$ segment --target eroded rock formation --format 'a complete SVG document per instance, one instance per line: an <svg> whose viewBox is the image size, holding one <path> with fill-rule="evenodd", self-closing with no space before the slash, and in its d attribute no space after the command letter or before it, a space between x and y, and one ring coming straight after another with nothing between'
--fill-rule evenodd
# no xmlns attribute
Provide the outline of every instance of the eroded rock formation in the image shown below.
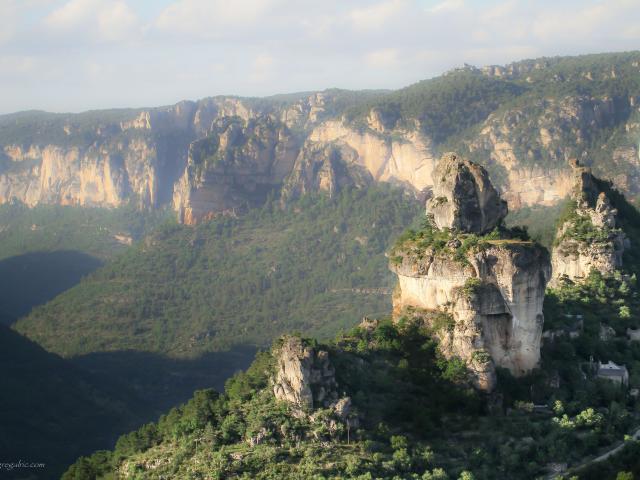
<svg viewBox="0 0 640 480"><path fill-rule="evenodd" d="M457 231L450 235L446 245L436 242L426 245L419 239L406 241L395 248L391 255L390 269L398 276L398 286L394 296L394 318L408 316L421 319L432 329L440 342L440 348L446 357L458 357L465 361L478 388L489 391L495 387L495 366L507 368L515 375L521 375L536 367L539 361L543 318L543 303L545 287L550 274L549 259L545 249L531 242L507 238L481 239L474 247L462 246L469 233L487 232L506 212L506 207L495 192L484 172L471 162L461 161L451 155L445 155L437 167L443 176L440 183L448 188L441 192L462 192L461 206L441 215L440 227L456 226ZM488 201L476 201L480 190ZM465 198L471 199L470 208L465 208ZM429 211L433 210L434 196L429 203ZM435 224L431 227L435 232L440 228ZM471 175L470 171L478 172L477 176ZM472 213L475 218L464 218Z"/></svg>
<svg viewBox="0 0 640 480"><path fill-rule="evenodd" d="M216 214L261 204L269 192L278 187L292 170L298 151L298 147L290 132L284 125L268 116L260 116L246 120L236 116L220 118L214 121L209 134L204 138L190 144L187 165L183 174L174 189L174 208L178 211L179 219L187 224L197 223Z"/></svg>
<svg viewBox="0 0 640 480"><path fill-rule="evenodd" d="M610 274L622 266L622 259L625 248L629 248L629 241L624 233L617 225L617 211L611 204L609 199L590 169L573 162L574 186L570 203L565 214L565 221L558 229L552 252L553 283L557 284L560 279L580 280L586 278L593 269L605 275Z"/></svg>
<svg viewBox="0 0 640 480"><path fill-rule="evenodd" d="M31 206L42 204L84 205L114 207L131 202L144 210L171 204L182 222L193 223L260 204L271 191L282 191L284 202L310 191L323 190L333 194L346 186L365 186L372 181L392 182L417 192L431 185L431 173L434 166L431 139L416 129L400 130L389 127L380 112L371 111L369 128L362 133L337 116L333 93L316 93L284 106L235 98L216 97L193 102L185 101L170 107L124 112L87 121L82 115L51 123L46 131L29 136L29 140L0 144L0 203L19 201Z"/></svg>
<svg viewBox="0 0 640 480"><path fill-rule="evenodd" d="M447 228L466 232L483 234L492 230L503 220L507 213L507 206L489 180L488 172L481 166L472 162L459 158L453 153L447 153L441 159L434 172L433 196L427 201L427 213L432 216L435 226L440 229Z"/></svg>
<svg viewBox="0 0 640 480"><path fill-rule="evenodd" d="M429 101L419 109L386 101L380 92L343 92L335 90L267 99L216 97L151 109L91 112L75 115L57 115L35 112L0 116L0 203L19 201L31 206L44 203L115 207L129 202L143 209L172 206L181 220L192 223L262 202L269 191L283 192L284 202L314 188L332 193L345 185L361 185L363 180L399 184L417 196L430 189L438 190L440 182L435 170L437 149L446 141L457 144L473 158L479 158L494 177L495 186L513 210L530 205L554 205L572 190L573 174L566 164L566 158L594 159L594 172L611 179L618 188L633 195L640 195L640 165L637 140L640 129L640 98L637 92L587 94L571 82L610 81L615 57L610 68L567 72L570 78L546 75L545 70L566 60L542 59L480 69L465 67L474 76L488 76L506 81L503 88L517 96L514 102L492 105L490 99L472 115L475 127L459 132L450 121L459 117L460 102L456 94L432 113ZM536 83L546 92L548 84L566 84L569 94L555 94L538 98L519 94L520 88L509 82L514 79ZM638 75L637 60L615 66L622 76ZM437 81L432 92L425 84L425 96L438 92ZM613 132L603 140L602 129Z"/></svg>
<svg viewBox="0 0 640 480"><path fill-rule="evenodd" d="M420 132L419 128L408 130L399 129L393 130L385 129L378 131L373 128L384 128L379 124L371 119L370 129L364 130L357 130L343 121L335 120L329 120L322 123L312 130L309 136L310 141L327 144L334 144L351 149L354 154L352 163L360 166L371 174L372 178L376 181L390 182L408 186L416 191L420 191L433 184L432 174L436 161L432 141L429 137Z"/></svg>
<svg viewBox="0 0 640 480"><path fill-rule="evenodd" d="M276 373L273 382L273 392L277 399L285 401L297 407L308 410L318 407L327 407L337 404L338 400L337 384L335 378L335 371L330 361L328 352L321 350L317 351L298 336L286 336L281 340L281 344L275 352L276 364Z"/></svg>
<svg viewBox="0 0 640 480"><path fill-rule="evenodd" d="M284 183L281 194L283 202L297 198L307 193L322 191L326 192L331 196L346 187L365 187L374 180L368 171L356 163L357 153L346 145L338 146L333 144L319 143L307 141L301 150L291 172Z"/></svg>

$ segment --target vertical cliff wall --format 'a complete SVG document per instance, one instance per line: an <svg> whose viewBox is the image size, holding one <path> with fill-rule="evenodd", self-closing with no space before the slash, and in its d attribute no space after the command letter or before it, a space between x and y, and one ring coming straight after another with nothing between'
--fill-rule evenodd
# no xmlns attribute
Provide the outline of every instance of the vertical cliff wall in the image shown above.
<svg viewBox="0 0 640 480"><path fill-rule="evenodd" d="M506 205L500 200L482 167L448 153L440 161L436 170L440 172L435 189L441 196L431 198L427 204L428 222L423 229L396 245L390 254L390 268L398 277L398 288L393 298L395 319L407 316L418 318L433 330L446 357L458 357L465 361L478 388L489 391L495 387L495 366L507 368L515 375L521 375L536 367L539 361L542 329L544 291L550 275L549 257L544 249L532 242L510 237L509 232L497 230L486 236L487 228L497 225L506 214ZM454 199L455 205L443 206Z"/></svg>
<svg viewBox="0 0 640 480"><path fill-rule="evenodd" d="M436 159L443 148L455 148L491 171L495 188L513 209L531 205L554 205L573 190L573 174L567 159L576 158L592 166L596 174L609 179L626 194L640 195L640 159L638 145L640 130L640 54L632 52L564 59L540 59L478 69L468 66L393 92L331 90L266 98L215 97L158 108L61 114L29 112L0 116L0 203L19 201L31 206L44 203L114 207L128 202L145 209L172 206L181 220L191 223L260 203L267 191L283 192L283 202L312 190L336 191L348 185L364 186L371 182L394 182L421 198L437 186ZM433 198L444 198L436 191Z"/></svg>
<svg viewBox="0 0 640 480"><path fill-rule="evenodd" d="M621 267L624 250L630 247L630 243L623 231L619 228L617 218L618 212L611 204L605 191L603 190L589 168L584 168L574 161L573 166L574 182L571 199L563 215L561 224L558 229L552 251L553 284L557 284L561 279L578 280L586 279L592 269L606 275L611 274L617 269Z"/></svg>

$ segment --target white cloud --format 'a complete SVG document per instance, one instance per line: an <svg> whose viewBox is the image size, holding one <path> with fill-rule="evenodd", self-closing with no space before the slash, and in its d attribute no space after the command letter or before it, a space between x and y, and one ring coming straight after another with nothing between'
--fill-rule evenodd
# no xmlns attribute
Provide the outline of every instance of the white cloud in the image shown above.
<svg viewBox="0 0 640 480"><path fill-rule="evenodd" d="M110 8L102 9L98 15L98 25L102 37L109 40L116 40L128 37L130 33L134 30L137 24L137 19L135 14L126 3L120 1L114 3Z"/></svg>
<svg viewBox="0 0 640 480"><path fill-rule="evenodd" d="M254 25L258 19L277 4L277 0L178 0L164 9L159 15L155 23L158 28L162 30L211 38L218 37L223 33L235 29L243 30Z"/></svg>
<svg viewBox="0 0 640 480"><path fill-rule="evenodd" d="M253 95L331 87L360 88L396 88L441 73L465 62L477 65L506 63L529 57L638 49L640 43L639 0L428 0L195 0L0 0L0 17L4 23L0 33L0 111L16 110L21 105L44 108L85 108L112 105L166 104L176 99L230 93Z"/></svg>
<svg viewBox="0 0 640 480"><path fill-rule="evenodd" d="M15 75L19 76L23 74L31 74L35 72L37 68L37 60L31 56L0 56L0 71L4 77L4 75Z"/></svg>
<svg viewBox="0 0 640 480"><path fill-rule="evenodd" d="M535 41L547 44L582 43L588 45L600 44L603 38L610 41L628 34L630 26L636 25L640 9L640 0L601 0L596 2L587 2L577 5L565 5L561 3L553 8L538 12L532 23L532 30ZM634 38L640 41L640 36Z"/></svg>
<svg viewBox="0 0 640 480"><path fill-rule="evenodd" d="M23 14L31 9L45 7L54 0L0 0L0 19L2 19L2 26L0 29L0 45L11 40L18 31L20 26L20 18Z"/></svg>
<svg viewBox="0 0 640 480"><path fill-rule="evenodd" d="M386 48L371 52L365 55L365 60L366 64L374 68L380 68L384 69L394 67L398 62L399 53L397 49L391 48Z"/></svg>
<svg viewBox="0 0 640 480"><path fill-rule="evenodd" d="M260 54L253 60L250 75L250 80L257 83L264 82L270 79L272 79L275 73L276 61L274 57L269 54Z"/></svg>
<svg viewBox="0 0 640 480"><path fill-rule="evenodd" d="M100 2L99 0L70 0L70 1L54 11L45 18L45 23L50 27L54 29L66 30L77 27L87 22L94 14Z"/></svg>
<svg viewBox="0 0 640 480"><path fill-rule="evenodd" d="M426 10L431 13L446 13L454 11L460 10L465 7L464 0L446 0L431 7Z"/></svg>
<svg viewBox="0 0 640 480"><path fill-rule="evenodd" d="M60 35L67 35L73 37L87 36L95 40L111 42L130 40L137 34L138 22L136 15L129 5L123 0L70 0L61 7L55 10L44 19L44 23L51 32Z"/></svg>
<svg viewBox="0 0 640 480"><path fill-rule="evenodd" d="M349 15L354 26L358 29L374 29L382 27L386 23L392 22L395 16L409 4L404 0L389 0L367 7L352 10Z"/></svg>
<svg viewBox="0 0 640 480"><path fill-rule="evenodd" d="M0 45L7 41L12 37L15 32L15 26L16 10L15 6L13 2L8 2L4 3L0 3L0 16L3 20L3 25L0 31Z"/></svg>

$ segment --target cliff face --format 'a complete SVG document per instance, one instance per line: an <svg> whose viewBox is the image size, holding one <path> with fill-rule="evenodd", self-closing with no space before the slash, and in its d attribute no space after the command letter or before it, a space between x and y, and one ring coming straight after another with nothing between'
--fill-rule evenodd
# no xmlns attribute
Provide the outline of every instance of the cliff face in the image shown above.
<svg viewBox="0 0 640 480"><path fill-rule="evenodd" d="M573 174L567 160L574 157L586 162L594 153L609 152L606 162L594 162L594 167L601 168L601 174L612 179L617 186L628 193L635 194L639 191L630 179L637 179L640 174L640 169L635 142L626 147L618 147L599 142L600 152L592 147L601 131L619 131L617 137L632 136L640 131L637 123L638 107L635 95L620 97L609 96L566 95L560 98L541 97L532 104L522 104L490 115L482 124L477 135L464 141L471 155L475 157L488 159L487 164L502 174L499 183L503 196L514 209L529 205L552 205L571 194L573 187Z"/></svg>
<svg viewBox="0 0 640 480"><path fill-rule="evenodd" d="M87 148L52 146L40 147L32 146L26 151L19 146L5 147L5 153L8 158L8 167L0 176L0 203L6 203L17 199L30 206L42 203L69 205L118 206L132 193L138 196L143 206L155 206L156 194L155 149L143 141L132 141L109 148L105 146L91 146Z"/></svg>
<svg viewBox="0 0 640 480"><path fill-rule="evenodd" d="M575 163L574 168L574 187L572 193L572 200L565 215L566 219L557 232L552 253L553 283L557 283L561 279L580 280L586 278L593 268L606 276L622 266L622 258L625 249L630 247L629 241L623 231L617 225L617 210L613 208L606 194L600 187L589 168L582 167Z"/></svg>
<svg viewBox="0 0 640 480"><path fill-rule="evenodd" d="M282 188L281 197L284 202L297 198L307 193L322 191L332 195L346 187L355 187L362 188L374 181L369 172L357 163L357 152L345 145L336 145L332 143L319 143L308 140L303 146L299 153L291 172L287 177Z"/></svg>
<svg viewBox="0 0 640 480"><path fill-rule="evenodd" d="M433 185L432 174L435 164L435 156L431 139L417 130L406 130L386 131L374 115L369 117L369 128L360 131L342 121L327 121L315 128L310 134L309 139L315 142L327 144L336 144L350 149L354 154L352 163L361 167L369 173L375 181L383 181L406 185L415 191L420 191Z"/></svg>
<svg viewBox="0 0 640 480"><path fill-rule="evenodd" d="M182 102L171 107L123 113L107 121L93 120L84 124L72 116L69 120L52 122L46 135L24 144L10 143L3 145L0 154L0 203L20 201L30 206L44 203L115 207L131 201L141 208L154 208L171 203L181 221L190 224L261 203L269 192L282 188L284 201L311 191L324 190L331 194L347 186L364 187L372 181L392 181L417 192L430 184L433 161L430 139L414 131L394 132L396 139L390 140L390 134L368 128L362 134L341 120L328 120L335 112L330 94L317 93L287 105L262 104L234 98L215 98L192 102ZM382 129L373 116L372 127Z"/></svg>
<svg viewBox="0 0 640 480"><path fill-rule="evenodd" d="M30 205L51 203L113 207L130 202L143 209L172 206L181 220L191 223L260 203L269 191L282 192L283 202L312 190L332 192L349 185L365 186L370 182L393 182L418 195L437 187L436 159L443 148L453 146L481 164L492 174L496 188L514 209L530 205L553 205L571 193L574 178L567 160L572 157L591 162L595 173L610 179L627 194L640 195L640 159L637 139L640 132L640 85L635 81L640 71L640 55L631 53L593 61L578 59L542 59L480 69L468 68L394 92L350 92L337 90L260 99L216 97L193 102L187 100L169 107L63 115L32 112L0 116L0 202L20 201Z"/></svg>
<svg viewBox="0 0 640 480"><path fill-rule="evenodd" d="M183 222L189 224L196 223L214 214L259 204L270 191L281 184L285 177L292 170L298 151L296 143L286 127L268 116L260 116L245 120L239 117L222 117L214 122L208 135L190 145L186 169L174 190L174 206Z"/></svg>
<svg viewBox="0 0 640 480"><path fill-rule="evenodd" d="M489 180L488 174L484 168L472 162L458 158L454 153L444 155L434 171L435 179L432 198L427 202L427 210L432 217L436 226L441 229L446 228L481 234L492 230L503 220L507 213L507 206Z"/></svg>
<svg viewBox="0 0 640 480"><path fill-rule="evenodd" d="M19 201L31 206L42 204L84 205L114 207L130 202L144 209L160 207L171 201L174 184L178 184L186 166L190 143L209 134L217 118L248 118L254 113L237 99L215 98L194 102L181 102L173 106L142 111L108 112L84 118L91 113L52 119L45 117L41 126L37 117L34 124L17 131L27 138L19 142L5 142L0 149L0 203ZM16 137L15 129L10 122L2 126ZM37 129L34 134L28 130Z"/></svg>
<svg viewBox="0 0 640 480"><path fill-rule="evenodd" d="M485 173L471 162L459 160L452 155L445 155L436 169L442 173L440 193L450 199L452 192L465 191L468 199L477 199L465 203L473 208L457 208L439 224L437 222L415 238L396 247L392 253L391 269L398 277L398 287L394 297L394 317L399 318L407 315L419 318L432 328L440 341L440 347L445 356L462 358L472 373L474 384L479 388L489 391L495 386L495 366L507 368L515 375L522 375L538 365L543 319L542 311L545 287L550 274L549 258L545 250L532 242L508 238L480 237L473 246L468 243L470 233L486 231L488 226L477 219L492 219L491 224L497 224L506 213L506 207L495 193ZM433 198L428 203L427 213L440 212L442 203ZM477 196L481 193L492 200L479 203ZM449 318L444 329L442 325L443 315ZM474 218L460 218L472 213ZM469 171L476 171L478 175L470 175ZM455 225L454 230L449 230L449 225Z"/></svg>
<svg viewBox="0 0 640 480"><path fill-rule="evenodd" d="M446 355L462 357L474 373L476 386L489 391L495 386L494 365L507 368L515 375L521 375L536 367L540 357L540 345L543 321L543 304L545 287L550 274L548 254L536 245L515 242L488 246L485 250L469 254L463 261L450 258L456 248L449 252L436 252L432 249L424 251L408 251L400 254L402 261L391 264L391 269L398 277L398 288L394 298L394 315L398 318L412 311L411 315L440 312L451 315L453 323L450 330L440 330L437 334L441 341L441 348ZM483 362L483 351L488 352L492 361Z"/></svg>

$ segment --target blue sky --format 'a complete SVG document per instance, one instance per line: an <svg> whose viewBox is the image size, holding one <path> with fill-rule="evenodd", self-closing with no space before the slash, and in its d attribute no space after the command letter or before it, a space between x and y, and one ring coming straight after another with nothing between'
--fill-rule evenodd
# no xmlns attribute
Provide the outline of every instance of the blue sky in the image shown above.
<svg viewBox="0 0 640 480"><path fill-rule="evenodd" d="M331 88L396 88L436 75L466 62L477 65L505 63L531 57L629 50L640 47L640 0L348 0L0 0L0 113L36 108L54 111L78 111L97 108L153 106L218 94L260 95Z"/></svg>

